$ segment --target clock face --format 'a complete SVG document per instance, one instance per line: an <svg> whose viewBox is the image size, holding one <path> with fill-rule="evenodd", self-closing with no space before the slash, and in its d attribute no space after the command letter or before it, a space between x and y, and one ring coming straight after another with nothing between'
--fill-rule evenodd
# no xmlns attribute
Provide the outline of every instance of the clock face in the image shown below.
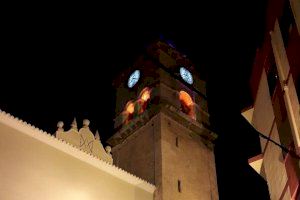
<svg viewBox="0 0 300 200"><path fill-rule="evenodd" d="M189 84L193 84L193 78L191 72L189 71L184 67L180 67L180 74L183 80Z"/></svg>
<svg viewBox="0 0 300 200"><path fill-rule="evenodd" d="M140 77L140 72L139 70L135 70L130 76L128 80L128 84L127 82L129 88L132 88L138 81Z"/></svg>

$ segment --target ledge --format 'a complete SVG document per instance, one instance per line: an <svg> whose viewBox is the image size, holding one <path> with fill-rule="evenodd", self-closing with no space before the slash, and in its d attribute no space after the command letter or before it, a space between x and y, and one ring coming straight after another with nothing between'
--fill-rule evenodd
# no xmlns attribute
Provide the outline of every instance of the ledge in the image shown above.
<svg viewBox="0 0 300 200"><path fill-rule="evenodd" d="M217 135L204 126L201 122L190 119L190 117L180 111L173 106L169 104L165 104L157 105L156 106L152 105L152 108L145 111L144 113L130 121L127 125L125 125L120 129L112 136L107 140L107 143L114 147L115 146L123 142L123 141L137 130L146 124L150 120L160 112L162 112L170 116L179 123L188 128L194 133L202 138L204 143L209 147L213 149L213 142L217 137Z"/></svg>

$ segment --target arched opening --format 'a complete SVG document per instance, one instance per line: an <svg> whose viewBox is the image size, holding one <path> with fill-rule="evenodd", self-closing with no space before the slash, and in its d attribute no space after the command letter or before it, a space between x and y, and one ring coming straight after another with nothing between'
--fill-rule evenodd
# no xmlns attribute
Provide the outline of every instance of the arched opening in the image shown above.
<svg viewBox="0 0 300 200"><path fill-rule="evenodd" d="M180 91L179 94L179 99L181 103L181 107L182 111L188 115L192 118L195 119L194 103L191 97L188 93L184 91Z"/></svg>
<svg viewBox="0 0 300 200"><path fill-rule="evenodd" d="M150 98L150 94L151 92L149 88L148 87L144 88L141 92L139 98L140 96L140 100L141 99L145 102L149 100Z"/></svg>
<svg viewBox="0 0 300 200"><path fill-rule="evenodd" d="M127 103L123 112L123 123L127 124L133 117L134 112L135 108L135 106L133 102L131 101L127 102Z"/></svg>
<svg viewBox="0 0 300 200"><path fill-rule="evenodd" d="M129 101L126 105L126 110L129 114L133 114L134 112L134 103L131 101Z"/></svg>
<svg viewBox="0 0 300 200"><path fill-rule="evenodd" d="M140 93L138 101L140 106L139 113L143 113L146 109L151 97L151 89L150 89L147 87L143 89Z"/></svg>

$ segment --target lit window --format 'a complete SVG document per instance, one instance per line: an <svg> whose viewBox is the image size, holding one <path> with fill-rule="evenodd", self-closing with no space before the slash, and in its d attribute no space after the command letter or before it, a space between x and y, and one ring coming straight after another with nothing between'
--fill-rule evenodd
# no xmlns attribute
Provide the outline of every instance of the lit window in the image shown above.
<svg viewBox="0 0 300 200"><path fill-rule="evenodd" d="M179 97L180 101L186 105L186 106L190 106L193 105L193 101L189 94L188 93L184 91L180 91L179 93Z"/></svg>
<svg viewBox="0 0 300 200"><path fill-rule="evenodd" d="M126 105L124 110L122 114L123 118L122 121L125 125L126 124L132 119L133 119L133 114L135 110L135 104L131 101L129 101Z"/></svg>
<svg viewBox="0 0 300 200"><path fill-rule="evenodd" d="M140 98L144 101L146 102L147 101L150 99L150 89L146 87L147 88L145 88L141 91Z"/></svg>
<svg viewBox="0 0 300 200"><path fill-rule="evenodd" d="M151 90L147 87L145 88L144 88L141 92L139 96L139 98L138 102L140 107L139 108L139 113L143 113L147 107L149 101L151 97Z"/></svg>
<svg viewBox="0 0 300 200"><path fill-rule="evenodd" d="M195 119L194 107L194 103L191 97L188 93L184 91L180 91L179 94L179 99L181 103L182 109L183 112L187 114L194 119Z"/></svg>
<svg viewBox="0 0 300 200"><path fill-rule="evenodd" d="M134 112L134 103L130 101L129 101L126 106L126 110L129 114L133 114Z"/></svg>

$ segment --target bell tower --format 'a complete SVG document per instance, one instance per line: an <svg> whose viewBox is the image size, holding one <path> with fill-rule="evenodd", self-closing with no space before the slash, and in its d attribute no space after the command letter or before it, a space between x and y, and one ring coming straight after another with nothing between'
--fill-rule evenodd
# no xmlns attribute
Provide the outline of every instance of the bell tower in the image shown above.
<svg viewBox="0 0 300 200"><path fill-rule="evenodd" d="M216 136L210 129L209 118L206 98L205 81L201 80L195 72L193 63L169 44L161 41L157 41L148 47L145 54L140 57L134 64L113 81L116 88L116 116L114 126L116 132L107 142L111 145L114 164L127 171L157 186L154 200L179 200L218 199L217 183L215 167L215 162L212 143Z"/></svg>

